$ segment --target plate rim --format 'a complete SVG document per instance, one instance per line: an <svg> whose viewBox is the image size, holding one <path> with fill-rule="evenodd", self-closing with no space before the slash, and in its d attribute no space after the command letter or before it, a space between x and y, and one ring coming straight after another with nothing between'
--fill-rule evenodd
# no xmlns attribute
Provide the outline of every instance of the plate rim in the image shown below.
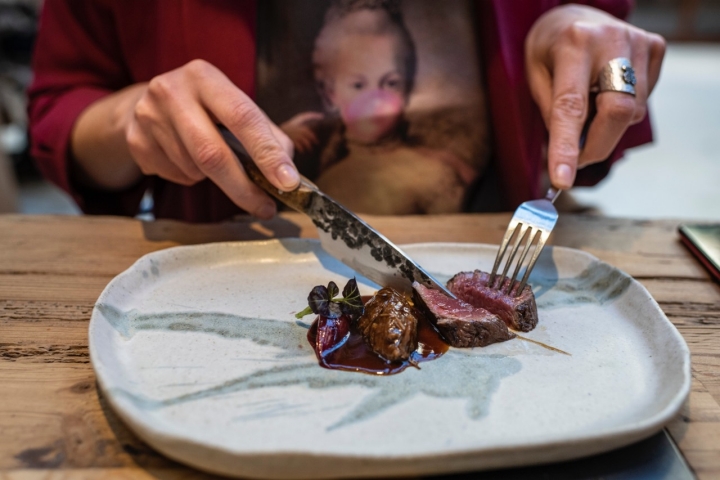
<svg viewBox="0 0 720 480"><path fill-rule="evenodd" d="M275 238L249 241L232 241L190 245L179 245L150 252L140 257L108 283L94 304L88 328L88 343L90 360L100 389L113 410L132 431L148 444L168 457L203 470L226 475L258 475L264 478L321 478L338 477L338 472L322 475L320 471L314 471L311 476L303 475L291 477L274 475L262 469L254 473L231 471L194 462L165 448L167 443L218 452L237 461L258 460L261 466L263 457L274 460L312 457L329 461L370 461L377 464L405 462L390 473L377 473L373 475L402 475L418 471L413 465L437 464L440 459L448 461L466 459L470 456L477 456L479 463L471 468L463 467L456 470L449 464L437 470L425 468L425 473L457 472L497 467L487 462L486 455L508 453L518 458L516 466L557 462L599 453L644 439L662 429L680 410L690 394L692 380L690 351L684 338L667 317L649 291L638 281L620 269L583 250L568 247L549 245L553 250L557 249L610 267L628 278L647 295L655 312L659 313L681 350L683 379L682 386L661 410L641 421L602 429L591 435L572 435L556 441L538 440L497 446L456 449L448 452L393 455L389 453L376 454L320 453L297 449L271 450L247 453L217 445L209 446L190 437L165 431L151 423L144 422L128 401L124 403L112 393L104 378L106 366L98 360L97 345L93 340L93 332L98 326L98 305L103 303L114 283L131 273L137 265L149 258L194 250L201 250L209 247L258 246L289 243L294 244L311 244L319 248L320 240L307 238ZM428 248L456 248L497 249L499 245L471 242L419 242L399 244L401 249ZM555 455L552 460L543 462L541 458L531 458L525 463L521 457L529 453L560 449L570 443L586 448L583 454ZM339 477L353 477L362 472L353 471ZM608 442L613 443L609 447L604 445ZM403 465L411 470L402 469Z"/></svg>

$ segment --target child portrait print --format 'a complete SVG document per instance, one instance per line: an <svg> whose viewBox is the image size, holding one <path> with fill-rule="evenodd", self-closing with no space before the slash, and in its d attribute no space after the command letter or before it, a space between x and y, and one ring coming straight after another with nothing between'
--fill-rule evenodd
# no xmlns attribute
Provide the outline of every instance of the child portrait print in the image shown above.
<svg viewBox="0 0 720 480"><path fill-rule="evenodd" d="M272 0L260 2L257 81L257 103L293 141L297 168L323 191L356 212L372 214L452 213L462 211L470 191L487 166L489 157L488 126L472 4L466 0L445 0L439 10L435 0Z"/></svg>

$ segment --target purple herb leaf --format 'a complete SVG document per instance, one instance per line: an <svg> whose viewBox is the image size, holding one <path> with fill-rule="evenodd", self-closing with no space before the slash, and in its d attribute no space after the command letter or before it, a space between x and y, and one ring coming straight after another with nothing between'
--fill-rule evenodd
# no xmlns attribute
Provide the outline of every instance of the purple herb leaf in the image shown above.
<svg viewBox="0 0 720 480"><path fill-rule="evenodd" d="M341 301L341 308L343 313L353 318L359 317L363 313L364 307L355 277L348 281L343 290L343 298Z"/></svg>
<svg viewBox="0 0 720 480"><path fill-rule="evenodd" d="M335 282L331 281L330 281L327 286L328 298L331 300L338 295L339 291L339 289Z"/></svg>
<svg viewBox="0 0 720 480"><path fill-rule="evenodd" d="M308 304L313 313L320 315L328 315L329 311L328 308L330 299L328 293L328 289L324 286L320 285L313 288L308 296Z"/></svg>

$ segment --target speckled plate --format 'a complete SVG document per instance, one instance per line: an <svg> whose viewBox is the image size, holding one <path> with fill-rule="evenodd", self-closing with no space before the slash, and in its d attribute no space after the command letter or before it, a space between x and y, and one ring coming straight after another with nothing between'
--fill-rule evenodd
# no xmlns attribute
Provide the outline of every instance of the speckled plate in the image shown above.
<svg viewBox="0 0 720 480"><path fill-rule="evenodd" d="M294 239L171 248L145 256L109 284L95 305L89 331L90 355L101 389L117 413L143 440L167 456L198 468L226 475L271 478L317 478L429 474L553 462L609 450L641 439L659 430L680 408L691 387L689 348L646 290L629 276L583 252L561 248L546 248L531 278L539 309L539 326L527 336L571 353L569 357L517 339L479 349L452 349L440 359L386 378L320 368L306 339L308 325L294 318L313 286L333 280L342 285L353 272L325 254L316 241ZM406 246L404 250L442 281L462 270L491 267L496 246L465 244L420 244ZM363 295L372 293L376 286L359 278Z"/></svg>

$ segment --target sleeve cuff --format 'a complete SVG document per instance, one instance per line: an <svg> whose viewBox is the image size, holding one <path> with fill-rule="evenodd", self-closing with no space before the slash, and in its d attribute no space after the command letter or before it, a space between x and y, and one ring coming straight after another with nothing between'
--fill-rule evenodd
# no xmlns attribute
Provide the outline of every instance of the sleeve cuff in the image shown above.
<svg viewBox="0 0 720 480"><path fill-rule="evenodd" d="M31 152L42 174L59 187L70 194L82 209L83 207L83 198L70 180L69 171L72 159L71 144L71 136L76 120L89 105L113 92L109 90L96 87L80 87L67 92L56 97L54 102L48 106L42 118L37 121L31 130L32 145Z"/></svg>

